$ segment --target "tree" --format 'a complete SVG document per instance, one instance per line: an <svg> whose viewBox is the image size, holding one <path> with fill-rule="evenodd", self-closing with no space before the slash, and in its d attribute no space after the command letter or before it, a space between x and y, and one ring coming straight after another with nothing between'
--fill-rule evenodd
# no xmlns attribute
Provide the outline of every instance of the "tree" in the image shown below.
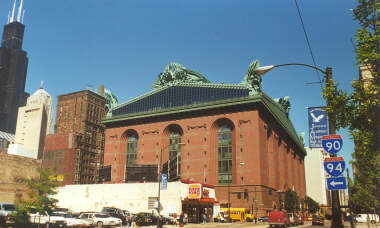
<svg viewBox="0 0 380 228"><path fill-rule="evenodd" d="M318 212L319 210L319 204L310 197L306 196L305 196L304 200L304 204L305 204L308 211L313 214Z"/></svg>
<svg viewBox="0 0 380 228"><path fill-rule="evenodd" d="M295 212L299 210L299 200L298 196L296 192L289 189L285 192L284 200L285 208L286 211L291 212Z"/></svg>
<svg viewBox="0 0 380 228"><path fill-rule="evenodd" d="M41 215L51 212L55 209L57 200L50 196L57 194L56 189L59 185L57 181L53 178L51 173L49 169L39 169L39 178L29 179L26 180L27 194L27 199L19 199L16 203L16 211L14 215L17 223L20 224L28 224L28 218L27 214L32 210L39 213Z"/></svg>
<svg viewBox="0 0 380 228"><path fill-rule="evenodd" d="M327 83L323 90L323 96L327 102L326 110L330 118L335 124L338 131L341 128L348 128L355 145L354 149L352 165L354 170L352 183L350 180L350 201L358 212L372 212L376 209L379 214L380 190L380 83L380 24L379 20L380 2L375 0L357 0L358 6L353 10L354 18L361 27L357 32L356 36L356 57L358 65L366 67L371 74L372 78L352 82L353 92L350 94L338 88L339 84L335 82Z"/></svg>

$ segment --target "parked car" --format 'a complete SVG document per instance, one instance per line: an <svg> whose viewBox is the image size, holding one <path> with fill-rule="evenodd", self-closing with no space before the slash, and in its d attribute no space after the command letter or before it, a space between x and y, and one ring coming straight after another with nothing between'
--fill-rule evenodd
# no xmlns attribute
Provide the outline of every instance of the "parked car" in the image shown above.
<svg viewBox="0 0 380 228"><path fill-rule="evenodd" d="M120 208L110 207L103 207L102 211L101 212L101 213L109 215L109 216L121 219L123 224L125 224L127 223L126 216L123 210L119 209Z"/></svg>
<svg viewBox="0 0 380 228"><path fill-rule="evenodd" d="M122 220L118 218L112 217L108 215L101 213L87 212L85 213L80 213L82 214L78 217L81 219L88 219L92 220L94 224L98 227L108 226L113 225L122 225Z"/></svg>
<svg viewBox="0 0 380 228"><path fill-rule="evenodd" d="M151 213L141 212L137 214L136 213L137 222L136 220L137 225L142 226L150 225L154 225L157 224L157 219L159 218Z"/></svg>
<svg viewBox="0 0 380 228"><path fill-rule="evenodd" d="M284 228L290 225L290 220L289 222L288 214L284 211L271 211L269 214L268 218L268 222L270 227L280 227Z"/></svg>
<svg viewBox="0 0 380 228"><path fill-rule="evenodd" d="M291 225L298 225L302 223L301 219L295 214L293 213L288 213L289 220Z"/></svg>
<svg viewBox="0 0 380 228"><path fill-rule="evenodd" d="M319 225L323 226L324 224L324 218L323 218L319 216L314 215L312 219L312 225Z"/></svg>
<svg viewBox="0 0 380 228"><path fill-rule="evenodd" d="M312 221L312 217L310 216L304 216L303 218L302 216L302 221L305 221L303 222L308 221Z"/></svg>
<svg viewBox="0 0 380 228"><path fill-rule="evenodd" d="M15 211L15 205L11 203L0 203L0 224L6 223L7 221L11 219L11 217L10 216L13 211Z"/></svg>
<svg viewBox="0 0 380 228"><path fill-rule="evenodd" d="M360 223L366 223L369 218L370 223L379 223L379 215L375 214L357 214L355 217L356 221Z"/></svg>
<svg viewBox="0 0 380 228"><path fill-rule="evenodd" d="M262 222L268 222L269 217L267 216L263 216L257 219L259 220L257 221Z"/></svg>
<svg viewBox="0 0 380 228"><path fill-rule="evenodd" d="M95 224L93 221L86 218L74 218L71 214L63 212L52 212L49 216L49 223L56 223L59 221L64 221L64 224L67 226L78 226L87 227L94 226Z"/></svg>

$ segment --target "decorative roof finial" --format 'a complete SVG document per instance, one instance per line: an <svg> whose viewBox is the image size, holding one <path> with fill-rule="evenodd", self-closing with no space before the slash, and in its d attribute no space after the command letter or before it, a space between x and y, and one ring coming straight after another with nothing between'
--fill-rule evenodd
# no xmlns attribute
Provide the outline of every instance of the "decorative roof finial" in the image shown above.
<svg viewBox="0 0 380 228"><path fill-rule="evenodd" d="M19 22L21 22L22 10L23 4L23 0L21 0L21 2L19 6L17 18L18 23Z"/></svg>
<svg viewBox="0 0 380 228"><path fill-rule="evenodd" d="M16 4L16 0L14 0L13 9L12 7L12 12L10 20L10 22L11 24L14 20L15 10Z"/></svg>
<svg viewBox="0 0 380 228"><path fill-rule="evenodd" d="M43 80L41 80L40 87L40 89L43 89L43 82L44 84Z"/></svg>

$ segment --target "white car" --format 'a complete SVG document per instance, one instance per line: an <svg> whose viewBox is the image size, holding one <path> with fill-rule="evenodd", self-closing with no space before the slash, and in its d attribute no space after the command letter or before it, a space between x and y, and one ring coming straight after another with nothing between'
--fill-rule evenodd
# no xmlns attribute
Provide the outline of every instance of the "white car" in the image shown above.
<svg viewBox="0 0 380 228"><path fill-rule="evenodd" d="M375 224L373 223L378 223L379 221L379 215L375 214L357 214L355 218L357 222L364 223L368 222L367 221L367 217L369 220L369 222Z"/></svg>
<svg viewBox="0 0 380 228"><path fill-rule="evenodd" d="M84 219L91 219L97 227L100 227L112 225L120 225L122 224L122 220L118 218L112 217L108 215L100 213L93 213L87 212L89 213L81 213L81 216L80 214L79 218Z"/></svg>
<svg viewBox="0 0 380 228"><path fill-rule="evenodd" d="M50 223L57 223L57 221L61 221L63 220L66 226L87 226L85 227L93 226L94 224L92 220L87 219L75 218L70 214L58 212L52 212L50 215Z"/></svg>

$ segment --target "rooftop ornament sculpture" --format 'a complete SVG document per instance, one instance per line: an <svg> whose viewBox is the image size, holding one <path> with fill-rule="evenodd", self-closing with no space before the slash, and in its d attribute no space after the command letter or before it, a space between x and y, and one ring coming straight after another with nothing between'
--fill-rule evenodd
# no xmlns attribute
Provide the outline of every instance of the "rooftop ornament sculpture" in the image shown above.
<svg viewBox="0 0 380 228"><path fill-rule="evenodd" d="M262 92L262 84L261 86L262 80L261 75L256 72L256 70L259 66L259 62L258 60L254 60L249 66L248 70L248 74L246 75L241 83L242 84L247 86L250 90L250 95Z"/></svg>
<svg viewBox="0 0 380 228"><path fill-rule="evenodd" d="M154 89L158 89L165 86L174 85L184 83L193 83L198 84L205 83L209 83L211 82L207 79L201 74L195 71L188 69L187 69L180 64L173 62L175 63L171 63L166 66L164 71L158 75L158 79L153 83L152 88Z"/></svg>
<svg viewBox="0 0 380 228"><path fill-rule="evenodd" d="M285 111L288 116L289 114L289 112L291 108L289 96L284 96L286 97L274 99L274 101L276 101Z"/></svg>
<svg viewBox="0 0 380 228"><path fill-rule="evenodd" d="M110 90L105 89L104 92L104 96L106 101L105 106L107 112L107 116L109 116L111 114L111 110L116 106L118 105L118 101L116 96L109 91Z"/></svg>

